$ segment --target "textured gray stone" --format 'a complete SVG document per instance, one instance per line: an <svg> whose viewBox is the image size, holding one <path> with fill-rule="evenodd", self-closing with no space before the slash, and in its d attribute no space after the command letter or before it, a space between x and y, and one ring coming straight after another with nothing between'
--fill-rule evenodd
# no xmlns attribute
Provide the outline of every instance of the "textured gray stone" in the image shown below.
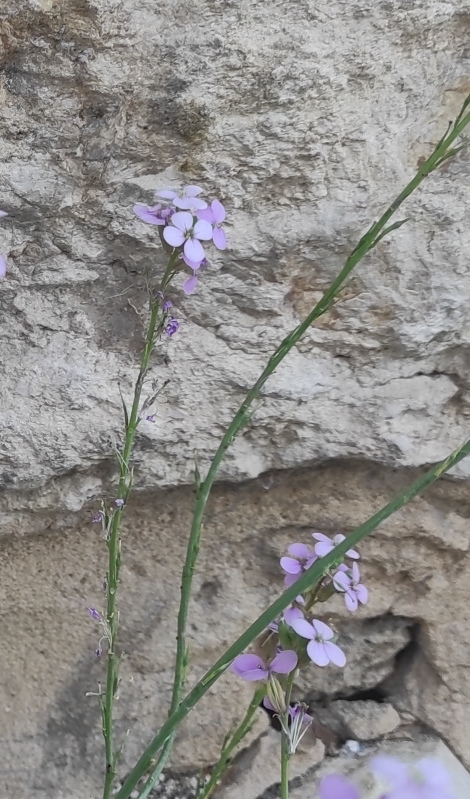
<svg viewBox="0 0 470 799"><path fill-rule="evenodd" d="M396 730L400 723L400 717L396 710L388 703L379 703L369 700L357 700L353 701L337 700L331 704L331 710L342 723L349 737L362 741L375 740Z"/></svg>
<svg viewBox="0 0 470 799"><path fill-rule="evenodd" d="M129 397L145 321L145 272L163 265L154 231L131 215L133 202L151 200L155 188L196 180L227 202L231 250L215 256L196 295L186 299L178 285L172 294L183 328L157 355L151 376L156 382L171 377L156 424L142 427L137 444L135 483L141 494L128 513L124 547L122 644L126 654L118 706L121 734L130 729L121 769L127 770L167 711L180 569L192 506L193 452L205 471L223 429L272 350L319 297L368 223L406 182L440 136L469 89L469 1L275 0L173 0L151 4L128 0L3 0L0 12L0 206L11 215L0 223L0 250L9 257L9 278L0 284L2 328L0 406L1 619L0 680L1 778L9 799L81 799L99 795L102 755L96 701L86 695L103 676L103 666L92 659L97 633L85 616L86 604L101 606L106 553L88 518L102 492L109 494L122 415L117 383ZM436 461L468 435L469 399L468 156L464 153L426 182L404 211L411 221L378 247L354 275L341 299L268 382L252 421L229 452L207 521L189 628L194 681L281 587L277 560L288 542L309 535L311 529L348 530L378 508L417 473L408 469ZM436 488L386 525L364 550L371 602L352 623L339 599L330 615L345 641L348 669L302 678L297 689L312 696L340 696L394 676L394 656L411 642L431 680L416 680L413 664L404 687L390 689L413 714L438 730L470 762L468 706L468 488L464 482ZM224 733L241 715L248 690L228 676L186 721L173 766L206 768L215 760ZM375 633L371 644L360 639L369 619ZM470 466L463 461L456 474L468 477ZM371 671L360 668L360 651Z"/></svg>

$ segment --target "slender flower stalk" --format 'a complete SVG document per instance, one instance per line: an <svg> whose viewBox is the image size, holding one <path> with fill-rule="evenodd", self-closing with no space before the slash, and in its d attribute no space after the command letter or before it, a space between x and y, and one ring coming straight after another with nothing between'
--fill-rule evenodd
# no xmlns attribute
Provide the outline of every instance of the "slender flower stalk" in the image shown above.
<svg viewBox="0 0 470 799"><path fill-rule="evenodd" d="M221 463L227 450L240 430L246 425L251 416L251 406L258 397L266 381L313 323L332 306L347 278L360 261L390 232L400 227L407 220L400 220L389 225L391 217L403 203L420 185L427 176L462 148L451 146L470 122L470 95L466 100L454 124L450 126L429 158L421 165L413 178L394 200L379 220L372 225L349 255L343 268L319 301L308 315L281 343L269 360L261 375L250 390L224 435L204 481L199 486L188 547L188 552L198 545L206 505ZM181 703L150 743L116 795L116 799L127 799L155 756L187 714L225 670L233 659L283 611L292 603L296 596L315 585L350 547L356 544L396 510L406 504L424 488L470 452L470 440L443 462L430 471L383 509L349 535L347 542L341 542L328 554L311 565L289 589L264 612L224 654ZM183 649L178 656L181 661L183 655Z"/></svg>
<svg viewBox="0 0 470 799"><path fill-rule="evenodd" d="M113 709L119 682L119 659L116 648L119 625L119 612L117 608L117 599L121 562L121 537L120 533L123 514L132 486L132 472L131 461L137 430L141 419L140 412L142 397L142 391L157 337L162 333L162 322L164 318L159 299L150 297L150 316L144 348L141 355L140 368L135 385L132 405L130 415L123 401L125 428L124 446L118 457L120 466L119 479L114 509L106 537L108 549L108 570L106 579L107 593L106 625L107 635L107 675L105 693L100 697L101 703L102 728L105 744L106 771L103 792L103 799L109 799L116 772L116 768L121 749L115 749L113 722ZM171 278L173 268L176 261L176 255L171 255L159 290L162 292Z"/></svg>

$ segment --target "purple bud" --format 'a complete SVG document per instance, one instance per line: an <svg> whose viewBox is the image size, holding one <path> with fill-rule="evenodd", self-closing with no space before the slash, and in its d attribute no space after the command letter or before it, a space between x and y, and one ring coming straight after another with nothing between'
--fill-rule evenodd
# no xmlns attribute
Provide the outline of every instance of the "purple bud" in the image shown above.
<svg viewBox="0 0 470 799"><path fill-rule="evenodd" d="M104 520L105 516L103 511L97 511L92 518L92 523L100 523Z"/></svg>
<svg viewBox="0 0 470 799"><path fill-rule="evenodd" d="M103 619L102 614L94 608L90 607L87 608L87 609L91 617L95 620L102 623Z"/></svg>
<svg viewBox="0 0 470 799"><path fill-rule="evenodd" d="M102 649L103 648L99 647L95 650L95 654L98 659L102 654Z"/></svg>
<svg viewBox="0 0 470 799"><path fill-rule="evenodd" d="M166 311L170 309L173 305L172 301L168 299L168 300L165 301L162 306L163 311Z"/></svg>
<svg viewBox="0 0 470 799"><path fill-rule="evenodd" d="M117 508L122 508L124 505L125 504L123 499L117 498L114 503Z"/></svg>
<svg viewBox="0 0 470 799"><path fill-rule="evenodd" d="M145 419L150 422L155 423L156 419L156 414L154 413L155 414L146 415Z"/></svg>
<svg viewBox="0 0 470 799"><path fill-rule="evenodd" d="M172 336L178 331L180 326L178 320L174 319L175 318L170 318L165 329L166 334L171 337Z"/></svg>

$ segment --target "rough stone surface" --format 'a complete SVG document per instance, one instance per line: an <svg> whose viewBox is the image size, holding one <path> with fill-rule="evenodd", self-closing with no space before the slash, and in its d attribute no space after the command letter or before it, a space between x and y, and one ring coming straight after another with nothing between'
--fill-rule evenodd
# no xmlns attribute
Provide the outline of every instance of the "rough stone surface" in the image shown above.
<svg viewBox="0 0 470 799"><path fill-rule="evenodd" d="M353 701L337 700L331 704L331 710L344 726L346 734L351 738L361 741L375 740L396 730L400 723L400 716L391 704L385 703L379 703L369 700L357 700Z"/></svg>
<svg viewBox="0 0 470 799"><path fill-rule="evenodd" d="M174 0L151 4L128 0L3 0L0 11L0 206L11 214L0 226L0 250L9 257L9 279L0 283L2 342L0 350L0 572L0 775L8 799L82 799L99 795L102 758L96 698L85 696L103 676L103 665L92 658L98 632L84 614L86 605L102 606L101 585L106 566L103 542L88 520L102 492L110 495L121 410L117 382L128 397L142 340L146 272L163 266L154 232L131 215L133 202L150 200L154 189L196 180L224 199L229 210L231 250L215 257L196 295L186 299L178 285L172 294L183 328L156 356L152 380L171 378L155 425L143 426L137 442L135 485L141 492L126 520L122 645L126 653L119 702L120 734L130 730L122 762L124 773L168 710L180 570L193 500L191 488L194 449L204 472L223 429L272 350L318 298L368 224L407 180L441 135L469 89L469 0L296 0ZM411 221L381 244L354 275L340 301L269 380L254 418L229 452L208 514L190 619L192 683L281 587L277 562L287 543L317 530L351 530L417 474L416 469L441 457L468 435L469 394L469 157L464 153L427 181L404 209ZM470 764L468 665L470 588L468 485L446 481L387 523L363 549L372 602L352 621L339 598L328 610L347 650L348 669L302 675L296 692L314 699L339 698L380 685L404 709L439 731ZM181 731L173 768L205 768L215 761L224 732L241 715L248 689L226 675ZM470 466L464 461L455 474L468 478Z"/></svg>

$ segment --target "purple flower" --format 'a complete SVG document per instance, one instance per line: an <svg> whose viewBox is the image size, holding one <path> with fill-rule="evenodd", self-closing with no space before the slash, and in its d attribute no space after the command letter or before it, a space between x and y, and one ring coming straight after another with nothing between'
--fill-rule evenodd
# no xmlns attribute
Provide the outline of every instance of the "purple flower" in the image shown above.
<svg viewBox="0 0 470 799"><path fill-rule="evenodd" d="M153 206L149 206L141 204L136 204L133 208L134 213L143 221L150 224L161 225L165 225L174 211L170 208L165 208L160 204Z"/></svg>
<svg viewBox="0 0 470 799"><path fill-rule="evenodd" d="M94 608L90 607L87 608L87 609L90 615L94 620L99 622L100 623L104 622L103 621L103 617L101 613Z"/></svg>
<svg viewBox="0 0 470 799"><path fill-rule="evenodd" d="M391 789L383 799L456 799L452 790L450 777L443 765L433 758L423 758L414 765L408 766L395 758L383 755L372 759L370 765L372 771L390 785Z"/></svg>
<svg viewBox="0 0 470 799"><path fill-rule="evenodd" d="M286 574L284 581L285 586L291 586L300 576L304 570L308 569L317 558L313 550L303 543L294 543L288 547L289 556L282 557L280 561L281 567Z"/></svg>
<svg viewBox="0 0 470 799"><path fill-rule="evenodd" d="M319 795L320 799L360 799L359 793L356 787L340 774L330 774L321 781L319 789Z"/></svg>
<svg viewBox="0 0 470 799"><path fill-rule="evenodd" d="M221 225L225 219L226 216L225 207L216 199L212 202L210 207L200 211L197 214L198 218L208 221L214 227L212 239L216 247L220 250L226 249L227 245L226 233L222 230Z"/></svg>
<svg viewBox="0 0 470 799"><path fill-rule="evenodd" d="M122 508L124 505L124 499L119 498L117 499L116 499L114 503L117 508Z"/></svg>
<svg viewBox="0 0 470 799"><path fill-rule="evenodd" d="M0 280L5 278L6 277L7 269L7 263L5 258L1 253L0 255Z"/></svg>
<svg viewBox="0 0 470 799"><path fill-rule="evenodd" d="M172 190L166 190L157 192L157 196L170 200L175 207L181 210L185 210L192 211L207 209L207 203L204 201L198 198L198 196L203 190L202 188L194 185L189 185L184 187L181 195Z"/></svg>
<svg viewBox="0 0 470 799"><path fill-rule="evenodd" d="M304 617L301 609L295 606L291 606L284 611L283 619L287 625L292 626L292 621L296 619L303 619Z"/></svg>
<svg viewBox="0 0 470 799"><path fill-rule="evenodd" d="M180 325L177 319L173 318L170 318L165 328L165 332L166 332L168 336L172 337L179 329Z"/></svg>
<svg viewBox="0 0 470 799"><path fill-rule="evenodd" d="M327 665L331 662L339 667L343 667L346 662L346 658L343 652L332 640L334 637L334 632L330 627L321 621L315 619L311 623L304 619L297 618L291 620L290 625L297 634L305 638L310 639L307 648L307 653L310 659L318 666L323 667Z"/></svg>
<svg viewBox="0 0 470 799"><path fill-rule="evenodd" d="M162 304L162 310L165 312L169 310L173 305L172 301L168 299L169 300L165 300Z"/></svg>
<svg viewBox="0 0 470 799"><path fill-rule="evenodd" d="M333 576L333 583L335 587L339 592L343 592L346 606L352 613L358 609L359 603L366 604L368 600L368 589L360 583L360 573L358 565L355 561L350 570L343 566L339 567L337 572Z"/></svg>
<svg viewBox="0 0 470 799"><path fill-rule="evenodd" d="M92 523L101 523L105 520L105 515L103 511L101 510L100 510L93 515L92 519Z"/></svg>
<svg viewBox="0 0 470 799"><path fill-rule="evenodd" d="M345 540L346 536L339 534L333 535L333 541L327 536L321 533L313 533L312 536L318 542L314 547L315 552L319 557L323 557L331 552L335 547L337 545ZM360 555L354 550L351 549L346 552L347 556L353 559L359 559Z"/></svg>
<svg viewBox="0 0 470 799"><path fill-rule="evenodd" d="M210 240L212 237L212 227L206 220L195 220L191 213L185 211L175 212L171 218L171 225L164 228L163 235L166 242L171 246L175 248L182 246L184 253L189 260L195 262L201 262L205 256L200 240Z"/></svg>
<svg viewBox="0 0 470 799"><path fill-rule="evenodd" d="M288 674L296 667L298 659L297 654L292 650L285 650L278 653L269 664L265 664L261 657L253 654L242 654L235 658L230 667L231 671L243 679L248 681L265 680L269 679L272 672L282 674Z"/></svg>

